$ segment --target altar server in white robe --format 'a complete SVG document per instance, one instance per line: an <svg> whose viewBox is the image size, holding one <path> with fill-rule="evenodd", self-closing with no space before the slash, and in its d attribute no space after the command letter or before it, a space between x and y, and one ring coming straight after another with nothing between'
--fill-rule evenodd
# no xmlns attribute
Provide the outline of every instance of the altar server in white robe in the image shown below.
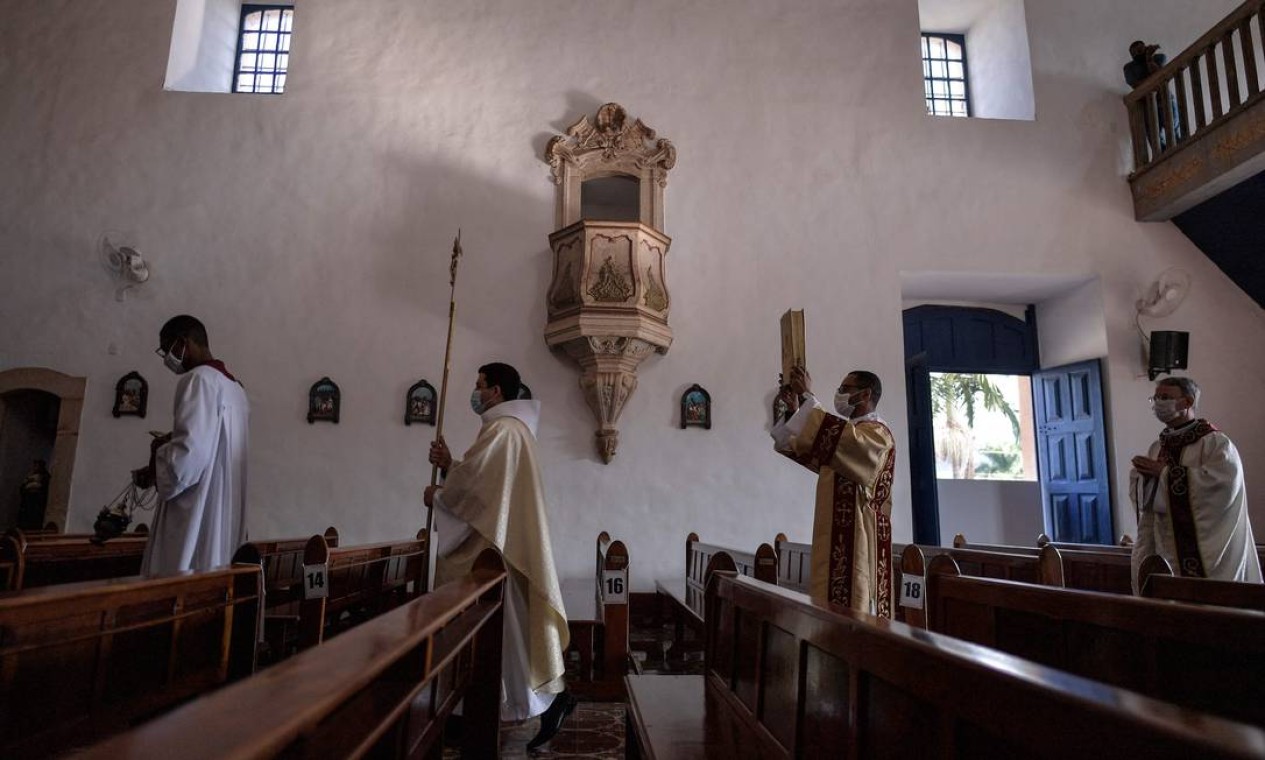
<svg viewBox="0 0 1265 760"><path fill-rule="evenodd" d="M245 539L245 515L249 404L241 384L211 352L204 325L194 317L183 315L170 319L161 329L158 353L169 370L179 375L175 395L172 433L153 441L150 465L138 474L138 483L153 482L159 499L142 566L143 575L163 575L190 570L199 571L229 565L236 549Z"/></svg>
<svg viewBox="0 0 1265 760"><path fill-rule="evenodd" d="M1138 538L1132 550L1134 593L1139 591L1138 569L1144 558L1155 553L1168 561L1176 575L1242 582L1262 583L1262 575L1249 517L1242 462L1232 440L1207 421L1193 416L1201 393L1197 384L1187 377L1172 377L1158 381L1151 401L1156 418L1167 425L1145 456L1134 456L1129 489L1138 517Z"/></svg>
<svg viewBox="0 0 1265 760"><path fill-rule="evenodd" d="M442 437L431 445L430 461L446 471L443 487L430 486L424 501L435 509L437 585L468 574L477 555L490 546L502 553L509 572L504 612L501 718L509 722L541 715L541 726L529 749L547 742L559 729L576 702L565 689L563 653L570 639L552 552L544 493L536 449L536 433L540 410L539 401L518 399L521 383L518 372L510 365L495 363L481 366L470 404L483 421L477 438L461 460L454 461Z"/></svg>

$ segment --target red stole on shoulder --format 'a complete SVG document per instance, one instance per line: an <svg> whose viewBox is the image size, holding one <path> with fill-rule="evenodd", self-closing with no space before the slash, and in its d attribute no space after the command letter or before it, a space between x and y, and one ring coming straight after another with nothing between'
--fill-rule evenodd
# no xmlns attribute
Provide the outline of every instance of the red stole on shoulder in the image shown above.
<svg viewBox="0 0 1265 760"><path fill-rule="evenodd" d="M223 362L217 359L204 361L194 366L207 366L216 370L232 381L241 385L241 382L230 373Z"/></svg>

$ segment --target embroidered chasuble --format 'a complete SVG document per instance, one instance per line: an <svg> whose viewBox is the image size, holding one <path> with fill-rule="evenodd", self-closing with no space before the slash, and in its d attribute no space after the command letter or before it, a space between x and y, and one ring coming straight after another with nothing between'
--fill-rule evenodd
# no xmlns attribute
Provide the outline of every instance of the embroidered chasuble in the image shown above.
<svg viewBox="0 0 1265 760"><path fill-rule="evenodd" d="M508 570L504 615L502 720L520 720L540 714L551 703L553 695L563 690L564 651L570 640L552 553L542 481L536 455L535 430L540 408L539 401L518 400L499 403L482 415L483 424L474 443L459 462L455 460L435 498L437 543L436 586L459 578L470 571L477 556L486 548L495 547L504 557Z"/></svg>
<svg viewBox="0 0 1265 760"><path fill-rule="evenodd" d="M1138 593L1138 571L1143 558L1156 553L1167 560L1177 575L1243 582L1262 582L1262 575L1249 518L1242 462L1230 438L1201 418L1175 430L1166 428L1149 450L1148 456L1166 465L1159 478L1145 477L1133 469L1130 476L1130 493L1138 518L1138 537L1132 552L1133 590Z"/></svg>
<svg viewBox="0 0 1265 760"><path fill-rule="evenodd" d="M894 439L888 427L873 413L850 421L825 412L813 398L785 423L776 425L771 432L778 450L818 475L812 541L810 597L883 617L892 618L891 539L891 492L895 463Z"/></svg>

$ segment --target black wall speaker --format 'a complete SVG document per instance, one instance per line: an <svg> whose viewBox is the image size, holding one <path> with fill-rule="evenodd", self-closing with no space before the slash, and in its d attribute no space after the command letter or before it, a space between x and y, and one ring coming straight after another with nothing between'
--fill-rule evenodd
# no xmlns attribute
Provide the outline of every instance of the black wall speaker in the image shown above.
<svg viewBox="0 0 1265 760"><path fill-rule="evenodd" d="M1150 336L1148 378L1152 380L1159 374L1179 369L1183 370L1188 368L1188 355L1189 333L1176 331L1153 331Z"/></svg>

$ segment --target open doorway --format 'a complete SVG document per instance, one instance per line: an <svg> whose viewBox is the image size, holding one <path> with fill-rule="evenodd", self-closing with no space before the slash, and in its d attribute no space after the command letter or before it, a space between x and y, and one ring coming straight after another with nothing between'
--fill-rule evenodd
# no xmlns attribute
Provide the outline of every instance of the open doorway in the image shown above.
<svg viewBox="0 0 1265 760"><path fill-rule="evenodd" d="M930 379L938 509L943 527L942 541L960 532L976 543L1007 543L1018 536L1030 540L1043 530L1031 382L1029 375L950 372L931 372Z"/></svg>
<svg viewBox="0 0 1265 760"><path fill-rule="evenodd" d="M1031 545L1038 533L1045 532L1057 541L1111 543L1112 519L1101 374L1097 359L1042 370L1039 358L1035 306L1026 306L1021 317L995 309L969 306L922 305L903 311L905 340L914 541L945 546L960 532L972 543Z"/></svg>

